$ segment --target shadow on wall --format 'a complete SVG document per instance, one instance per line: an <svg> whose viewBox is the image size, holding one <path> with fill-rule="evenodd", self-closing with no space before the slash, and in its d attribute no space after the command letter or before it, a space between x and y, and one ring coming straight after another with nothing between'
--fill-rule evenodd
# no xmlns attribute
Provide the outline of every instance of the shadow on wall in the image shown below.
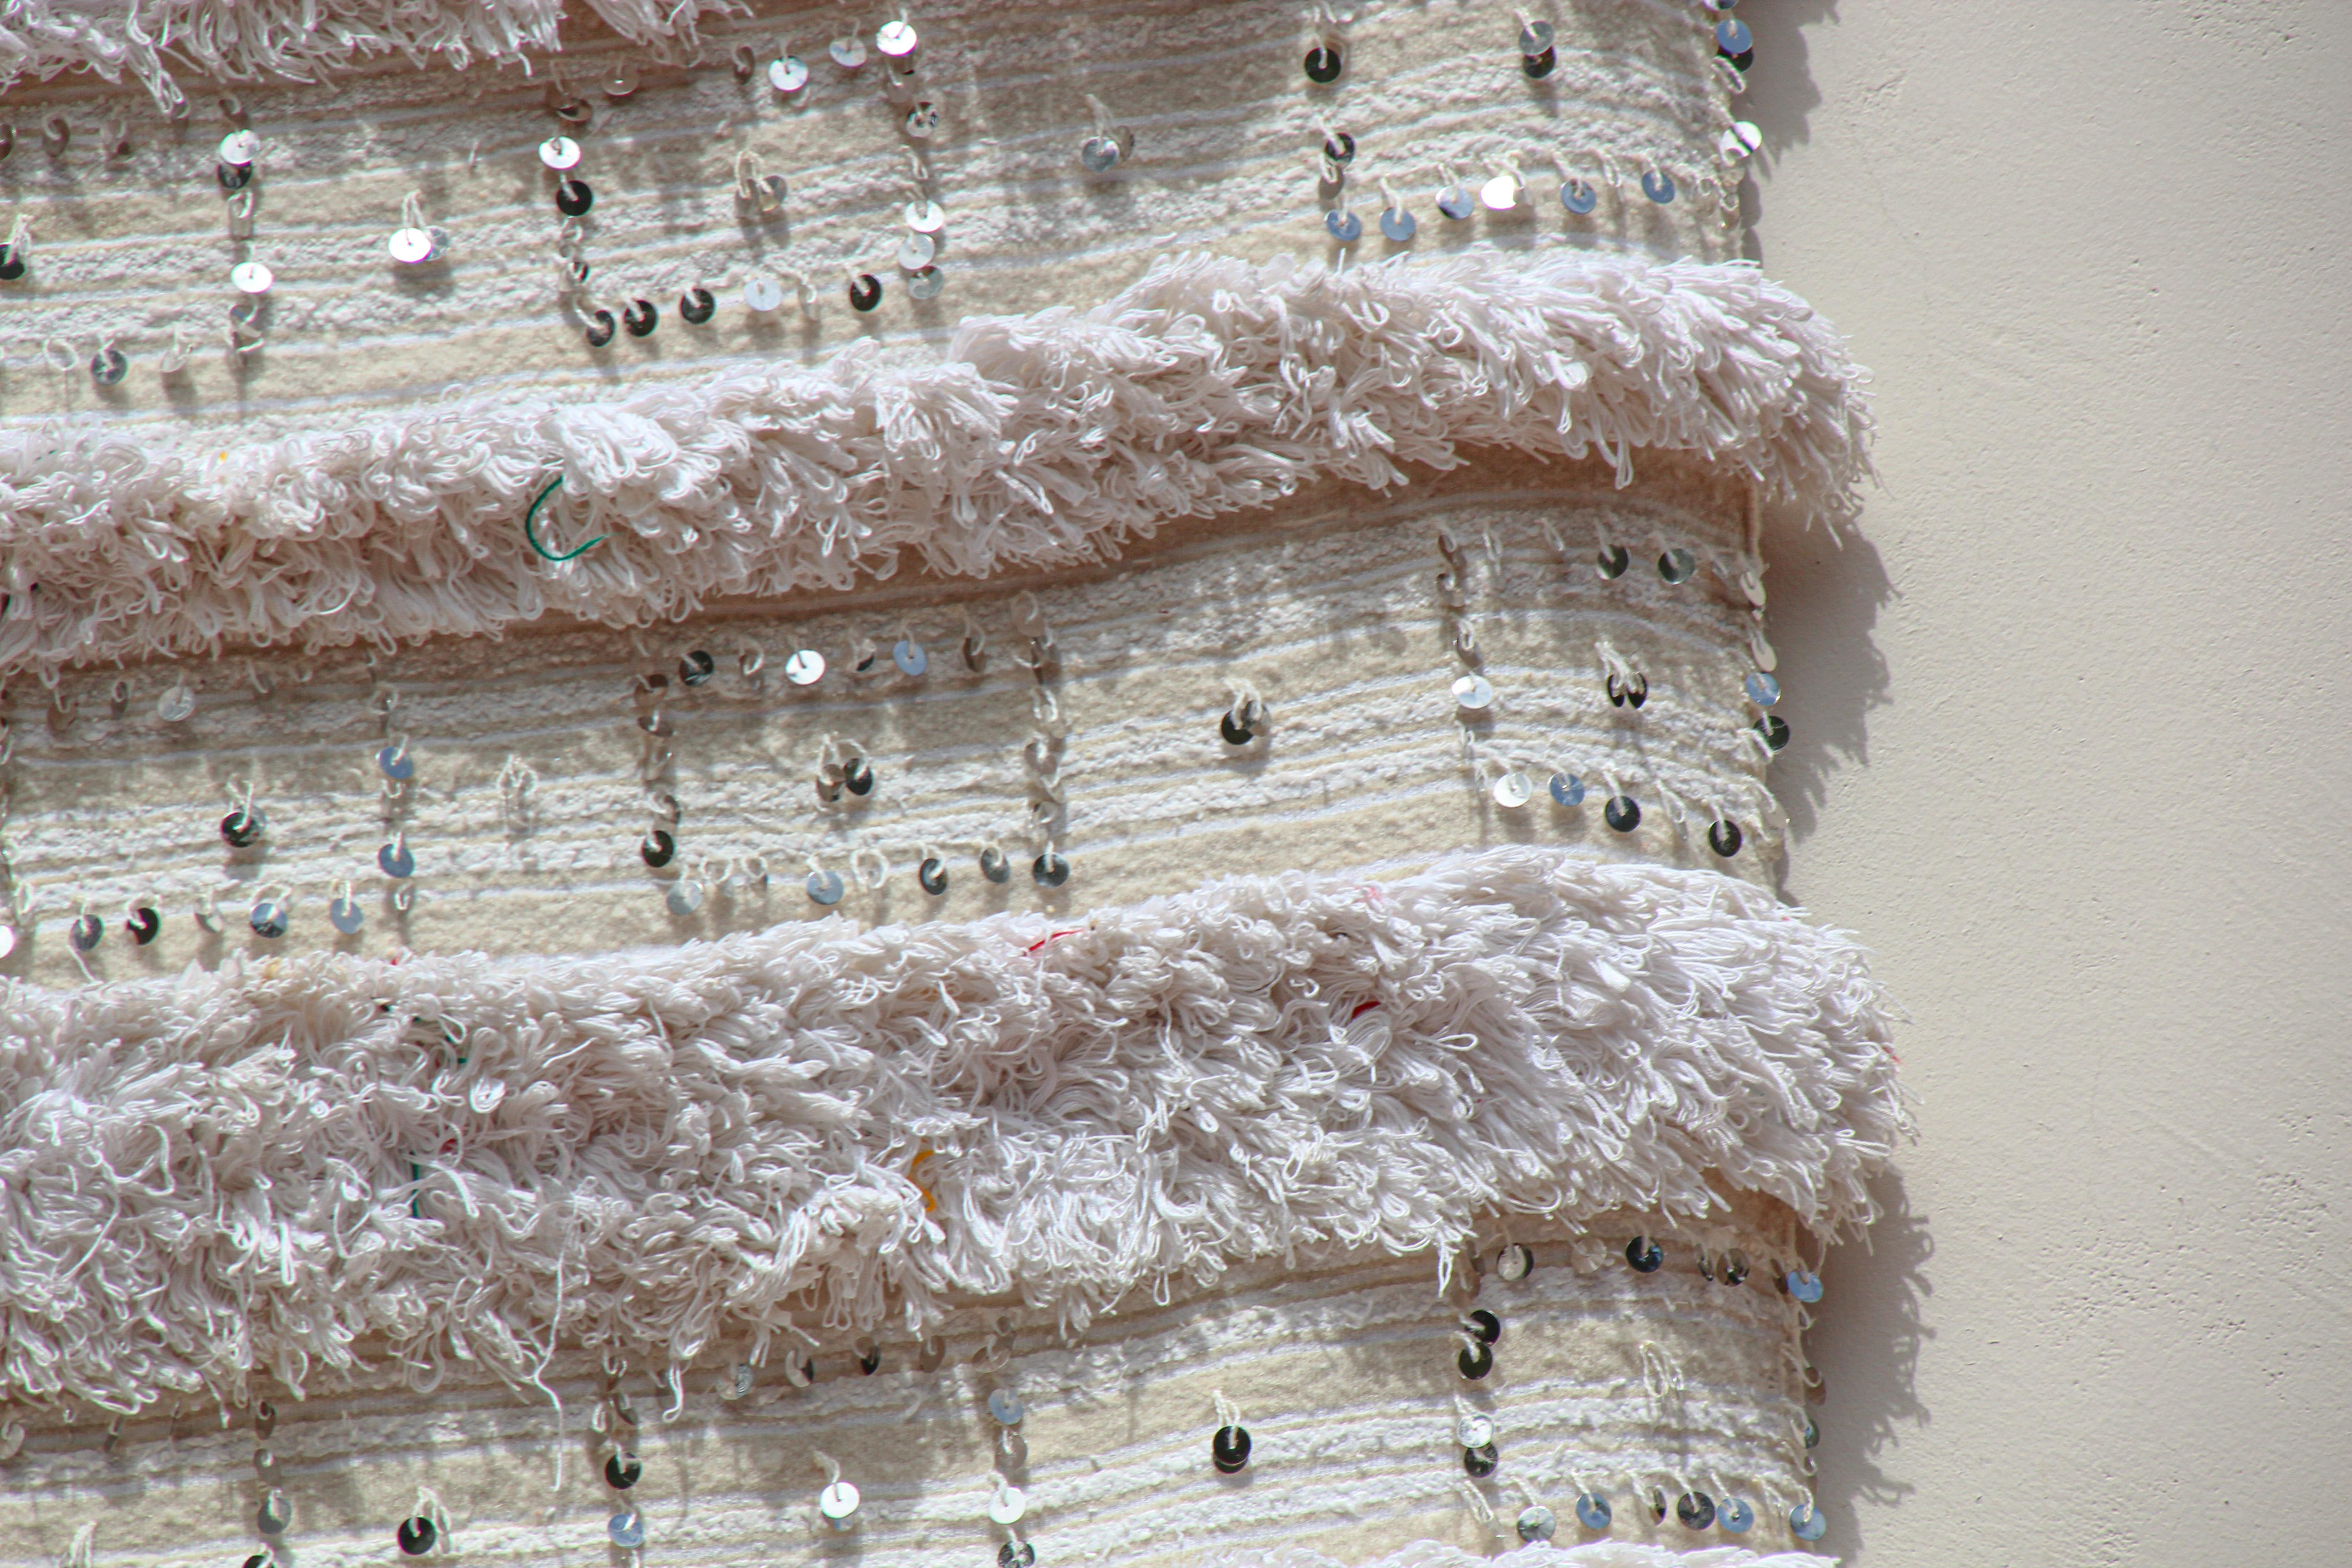
<svg viewBox="0 0 2352 1568"><path fill-rule="evenodd" d="M1767 165L1786 149L1810 141L1810 114L1822 101L1811 76L1803 27L1837 21L1837 0L1782 0L1780 4L1742 7L1738 16L1753 31L1755 59L1746 77L1748 89L1733 103L1734 116L1754 122L1764 138L1756 159ZM1764 258L1757 225L1761 210L1753 178L1742 182L1741 195L1745 225L1741 254L1760 263Z"/></svg>
<svg viewBox="0 0 2352 1568"><path fill-rule="evenodd" d="M1771 768L1772 789L1789 816L1791 846L1811 837L1832 774L1847 765L1867 766L1867 714L1889 699L1887 668L1872 637L1879 610L1894 595L1883 561L1852 521L1808 524L1801 515L1782 514L1768 518L1764 551L1769 599L1766 630L1780 656L1778 672L1787 696L1780 710L1793 735ZM1811 76L1803 28L1837 22L1837 0L1788 0L1741 13L1754 32L1756 58L1734 112L1755 122L1764 134L1759 161L1810 140L1810 114L1822 101ZM1743 253L1761 263L1763 250L1755 226L1761 212L1751 179L1741 187L1748 222ZM1788 896L1784 864L1781 892Z"/></svg>
<svg viewBox="0 0 2352 1568"><path fill-rule="evenodd" d="M1792 847L1812 835L1832 776L1848 766L1867 767L1870 712L1890 700L1888 667L1873 637L1880 611L1895 595L1883 560L1856 521L1805 518L1791 512L1767 514L1763 544L1768 597L1765 631L1778 655L1777 674L1785 694L1776 711L1790 723L1790 739L1770 765L1769 785L1788 816ZM1788 896L1784 864L1782 893Z"/></svg>
<svg viewBox="0 0 2352 1568"><path fill-rule="evenodd" d="M1822 1382L1812 1414L1821 1430L1815 1493L1830 1526L1823 1548L1849 1560L1864 1553L1858 1503L1895 1507L1916 1488L1886 1468L1904 1429L1924 1426L1931 1418L1915 1386L1919 1352L1932 1332L1923 1321L1934 1247L1927 1218L1912 1211L1901 1173L1889 1169L1871 1184L1883 1215L1861 1240L1835 1248L1822 1266L1829 1294L1808 1335L1808 1353ZM1812 836L1832 775L1847 766L1868 766L1868 715L1889 700L1889 669L1873 637L1879 613L1895 595L1883 560L1855 520L1808 523L1801 514L1768 516L1763 554L1769 563L1767 633L1776 647L1791 739L1770 770L1773 791L1789 816L1791 846ZM1733 112L1761 130L1760 164L1810 141L1810 115L1822 101L1811 75L1804 28L1838 21L1837 0L1784 0L1739 10L1755 35L1756 60ZM1753 179L1743 183L1744 255L1761 263L1760 205Z"/></svg>
<svg viewBox="0 0 2352 1568"><path fill-rule="evenodd" d="M1848 1559L1862 1552L1858 1502L1896 1507L1916 1487L1885 1468L1887 1451L1900 1447L1900 1428L1925 1426L1932 1417L1916 1392L1916 1373L1922 1345L1933 1333L1922 1321L1924 1302L1934 1291L1926 1268L1935 1251L1927 1217L1912 1212L1900 1172L1889 1170L1871 1184L1883 1215L1862 1240L1833 1248L1822 1268L1827 1293L1808 1336L1809 1356L1822 1376L1821 1402L1811 1411L1821 1431L1815 1497L1830 1525L1823 1549Z"/></svg>

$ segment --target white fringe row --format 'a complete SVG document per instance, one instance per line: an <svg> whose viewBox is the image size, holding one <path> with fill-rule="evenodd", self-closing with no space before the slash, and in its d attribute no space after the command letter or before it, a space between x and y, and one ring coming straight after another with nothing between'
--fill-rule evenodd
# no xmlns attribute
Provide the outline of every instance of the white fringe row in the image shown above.
<svg viewBox="0 0 2352 1568"><path fill-rule="evenodd" d="M817 372L771 366L602 404L481 405L221 452L216 442L164 449L106 430L51 428L0 437L0 549L19 584L0 620L0 670L301 640L313 647L496 632L551 612L625 626L682 616L713 598L849 586L909 563L961 576L1101 559L1167 521L1262 507L1321 479L1383 487L1405 482L1404 464L1451 468L1479 447L1605 458L1629 480L1636 447L1692 452L1750 474L1774 493L1837 507L1864 468L1867 423L1857 380L1832 328L1749 265L1478 253L1440 261L1330 270L1200 258L1167 262L1099 309L966 321L943 363L895 369L852 350ZM541 521L555 550L609 534L581 560L558 567L531 553L521 528L530 500L560 474Z"/></svg>
<svg viewBox="0 0 2352 1568"><path fill-rule="evenodd" d="M477 59L495 63L561 50L559 0L10 0L0 16L0 88L84 68L110 81L136 79L166 110L185 100L173 68L223 82L324 80L337 68L394 53L420 65L437 53L457 70ZM589 8L622 37L669 58L684 58L698 41L696 24L704 14L749 12L732 0L688 0L672 6L646 0L588 0Z"/></svg>
<svg viewBox="0 0 2352 1568"><path fill-rule="evenodd" d="M1450 858L1426 875L1378 886L1305 875L1224 879L1192 893L1057 922L1034 914L859 931L840 919L639 954L505 962L467 954L378 962L322 953L58 994L14 984L0 998L0 1304L7 1319L0 1396L78 1397L126 1412L177 1390L232 1398L257 1367L296 1387L381 1334L417 1370L469 1358L519 1379L562 1345L658 1365L799 1328L839 1337L896 1321L916 1331L974 1296L1020 1300L1079 1324L1120 1297L1255 1258L1315 1258L1358 1247L1444 1258L1509 1213L1585 1219L1621 1210L1719 1219L1732 1190L1771 1194L1824 1232L1870 1218L1865 1181L1909 1126L1886 1040L1888 1010L1856 947L1732 879L1513 847Z"/></svg>

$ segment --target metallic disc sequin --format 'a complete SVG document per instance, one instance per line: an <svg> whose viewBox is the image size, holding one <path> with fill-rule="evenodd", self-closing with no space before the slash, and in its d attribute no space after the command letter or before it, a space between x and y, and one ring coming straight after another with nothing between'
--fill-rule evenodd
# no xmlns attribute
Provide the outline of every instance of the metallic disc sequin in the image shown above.
<svg viewBox="0 0 2352 1568"><path fill-rule="evenodd" d="M1483 676L1472 674L1460 677L1451 684L1451 691L1458 706L1465 710L1483 710L1493 703L1495 693L1490 681Z"/></svg>

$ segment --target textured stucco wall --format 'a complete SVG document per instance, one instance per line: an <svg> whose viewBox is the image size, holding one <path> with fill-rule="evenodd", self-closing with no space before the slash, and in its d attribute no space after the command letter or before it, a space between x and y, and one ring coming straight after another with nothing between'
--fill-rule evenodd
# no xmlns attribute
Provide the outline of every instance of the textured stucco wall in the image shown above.
<svg viewBox="0 0 2352 1568"><path fill-rule="evenodd" d="M1787 890L1824 918L1864 932L1916 1021L1901 1042L1926 1134L1882 1191L1891 1212L1870 1253L1836 1255L1822 1329L1824 1545L1859 1564L2326 1564L2352 1558L2352 1066L2347 818L2352 815L2352 259L2341 182L2352 158L2352 6L2342 0L1748 0L1760 50L1747 109L1770 135L1755 207L1760 258L1844 328L1876 376L1884 488L1868 499L1863 549L1782 533L1769 585L1795 741L1778 773L1798 827Z"/></svg>

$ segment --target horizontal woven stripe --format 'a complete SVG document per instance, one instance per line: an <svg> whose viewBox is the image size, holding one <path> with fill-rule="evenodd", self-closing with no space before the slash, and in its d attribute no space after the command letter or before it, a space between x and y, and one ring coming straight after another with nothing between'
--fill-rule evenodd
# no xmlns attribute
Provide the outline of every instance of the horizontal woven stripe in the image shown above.
<svg viewBox="0 0 2352 1568"><path fill-rule="evenodd" d="M1216 869L1409 872L1447 848L1515 839L1727 869L1769 885L1782 840L1746 691L1748 557L1733 486L1612 486L1605 469L1488 456L1379 498L1333 485L1259 515L1258 530L1164 539L1121 567L973 584L885 584L803 614L791 605L698 619L639 639L585 628L481 645L445 639L390 658L276 657L134 670L118 707L106 672L22 691L13 719L8 865L21 908L16 973L64 985L305 949L593 952L825 916L804 893L810 858L843 877L890 868L877 889L852 883L839 910L864 921L975 917L1012 906L1066 914L1190 889ZM1460 609L1496 700L1475 716L1454 704L1454 622L1435 591L1440 529L1466 542ZM824 807L813 785L824 735L872 762L875 791ZM1053 721L1039 719L1015 612L1030 591L1054 640ZM270 826L252 853L226 857L218 830L230 784L250 785ZM654 811L646 776L679 803L674 861L656 871L638 854ZM1061 802L1050 825L1034 826L1031 741L1056 735ZM1643 671L1652 695L1640 710L1610 706L1598 649L1604 642ZM1244 680L1266 704L1261 742L1229 747L1219 722ZM634 681L660 675L670 761L654 767ZM374 757L391 736L407 736L415 772L404 800L387 803ZM282 938L252 936L245 916L266 888L290 910ZM782 668L794 647L821 649L831 668L815 687L793 687ZM1076 868L1064 888L1037 887L1030 862L1050 840ZM193 718L165 723L156 705L180 677L201 679ZM395 889L376 857L396 825L418 872ZM901 676L887 652L902 628L929 650L921 679ZM1490 793L1504 768L1528 770L1530 803L1507 810ZM1668 586L1654 563L1670 547L1704 563L1691 583ZM697 648L714 658L715 678L693 691L678 684L678 659ZM1641 803L1641 827L1620 834L1602 816L1616 788ZM136 946L120 922L142 904L163 917L157 941ZM992 840L1016 861L1009 886L988 883L976 862ZM327 918L347 881L366 925L347 938ZM1594 570L1603 536L1640 562L1614 583ZM1545 786L1557 770L1586 781L1585 801L1563 807ZM936 853L950 872L943 895L917 887L917 863ZM1741 825L1740 853L1726 859L1706 837L1719 817ZM87 955L67 935L86 910L106 927ZM987 639L975 672L960 651L971 626ZM861 638L875 646L877 674L852 673ZM755 678L740 674L744 647L766 653ZM194 918L208 899L221 914L217 935Z"/></svg>
<svg viewBox="0 0 2352 1568"><path fill-rule="evenodd" d="M1419 1538L1475 1547L1489 1537L1480 1505L1507 1531L1529 1502L1553 1509L1559 1543L1785 1546L1789 1509L1807 1498L1794 1353L1801 1314L1759 1270L1736 1289L1700 1277L1692 1241L1662 1229L1670 1262L1649 1276L1629 1269L1616 1244L1577 1247L1534 1235L1535 1271L1516 1283L1487 1276L1475 1300L1503 1325L1491 1373L1473 1383L1458 1375L1460 1289L1442 1298L1426 1262L1374 1260L1328 1271L1246 1268L1209 1293L1181 1289L1164 1306L1140 1300L1066 1338L1039 1318L970 1310L953 1313L930 1348L885 1337L870 1376L844 1351L820 1356L812 1387L789 1385L780 1345L738 1385L729 1354L621 1377L634 1424L609 1413L604 1379L562 1356L533 1384L509 1391L454 1367L421 1396L378 1350L379 1371L276 1390L268 1479L290 1504L287 1545L308 1563L382 1562L394 1529L430 1486L467 1561L534 1565L603 1548L605 1515L623 1501L601 1484L607 1441L625 1446L644 1468L627 1500L644 1518L649 1555L691 1568L805 1551L835 1538L811 1507L828 1455L862 1493L853 1542L861 1562L898 1568L941 1559L985 1563L1005 1535L984 1517L999 1472L1027 1494L1020 1531L1045 1562L1176 1563L1227 1552L1308 1546L1352 1563ZM206 1410L201 1420L152 1415L120 1425L110 1446L94 1423L37 1422L15 1460L0 1514L0 1564L53 1562L84 1519L99 1521L99 1560L137 1568L220 1563L247 1549L259 1489L247 1411L226 1428ZM1756 1525L1743 1536L1650 1520L1643 1499L1695 1491L1748 1503ZM1787 1213L1751 1205L1712 1241L1759 1257L1788 1247ZM1467 1411L1493 1420L1501 1468L1475 1488L1465 1478L1456 1420ZM1247 1470L1221 1478L1208 1461L1222 1394L1253 1436ZM1615 1517L1605 1532L1580 1528L1571 1504L1585 1490L1610 1499ZM1012 1391L1024 1406L1012 1442L986 1411L993 1391ZM571 1438L556 1439L555 1398Z"/></svg>
<svg viewBox="0 0 2352 1568"><path fill-rule="evenodd" d="M910 147L882 63L846 74L826 60L823 43L857 17L786 12L721 24L694 68L650 65L638 48L593 40L555 68L595 106L593 127L563 126L546 111L547 70L420 70L390 62L330 87L274 86L243 94L261 144L252 240L228 245L210 153L221 131L208 94L175 125L80 81L15 95L21 153L5 169L33 231L30 276L0 286L12 324L0 417L18 422L61 414L148 432L294 435L428 411L459 385L483 395L587 398L871 340L933 358L959 319L1109 297L1162 253L1338 258L1309 163L1329 115L1358 138L1349 201L1374 226L1385 180L1424 225L1407 249L1426 257L1469 244L1591 247L1723 260L1739 252L1722 209L1738 175L1717 163L1725 91L1697 16L1633 5L1562 17L1554 75L1528 82L1509 45L1517 23L1492 2L1443 10L1371 0L1349 29L1350 72L1331 89L1306 91L1297 16L1279 6L1138 0L1096 27L1072 27L1063 9L950 1L924 8L922 68L905 92L940 108L928 188L947 212L940 296L913 300L896 261ZM581 242L592 275L579 300L556 290L557 215L535 146L558 129L576 132L596 199ZM1507 161L1526 172L1528 197L1515 212L1443 219L1432 199L1449 165L1475 183ZM277 273L259 353L227 353L228 264L249 254ZM1087 175L1076 150L1094 128L1086 93L1105 97L1137 137L1136 154L1108 178ZM660 304L661 330L594 352L582 341L583 310L640 297ZM412 192L451 238L446 258L420 268L394 266L385 246ZM813 84L796 103L729 68L739 41L765 62L782 41L810 59ZM752 314L740 289L755 271L805 274L819 297L813 316ZM792 185L783 214L763 219L736 198L737 153L753 153ZM1602 195L1593 214L1576 217L1558 202L1555 157L1581 168ZM887 280L878 311L851 311L842 284L853 266ZM681 289L698 281L719 294L716 318L690 327L675 311ZM128 379L101 390L83 367L104 342L129 356ZM624 60L641 69L640 90L615 103L593 86ZM54 110L77 127L63 154L40 149L35 127ZM1641 194L1638 174L1671 169L1682 196L1663 207ZM127 114L131 150L111 156L98 122ZM192 350L184 369L161 370L175 332ZM1396 250L1371 226L1358 259ZM42 368L49 338L69 363L61 374Z"/></svg>

